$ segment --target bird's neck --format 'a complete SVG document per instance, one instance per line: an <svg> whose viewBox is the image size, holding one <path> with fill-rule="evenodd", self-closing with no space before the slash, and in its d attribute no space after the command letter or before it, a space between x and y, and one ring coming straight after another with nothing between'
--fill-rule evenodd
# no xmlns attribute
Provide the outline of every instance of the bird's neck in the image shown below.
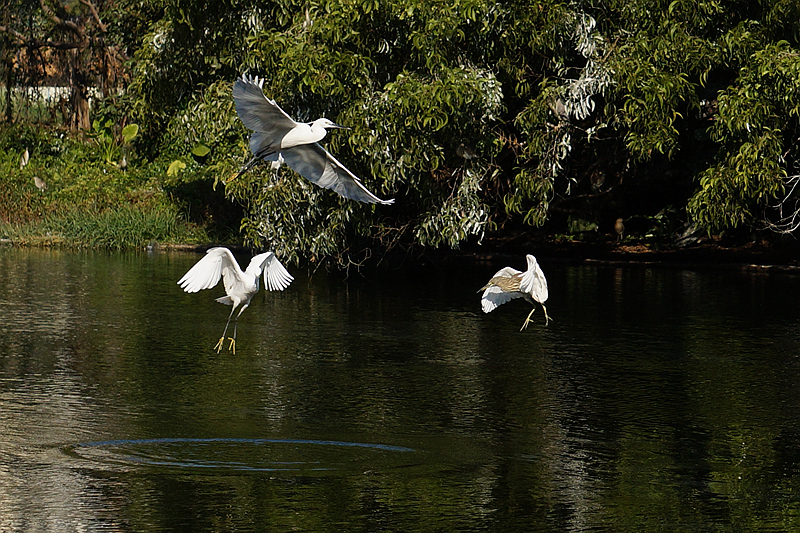
<svg viewBox="0 0 800 533"><path fill-rule="evenodd" d="M317 142L321 140L325 137L327 133L327 129L320 125L315 122L309 125L314 138L313 142Z"/></svg>

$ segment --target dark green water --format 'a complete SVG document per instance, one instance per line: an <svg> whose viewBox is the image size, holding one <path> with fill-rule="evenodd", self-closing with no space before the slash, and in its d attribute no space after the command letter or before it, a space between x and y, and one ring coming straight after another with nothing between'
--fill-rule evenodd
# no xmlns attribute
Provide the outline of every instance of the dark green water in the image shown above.
<svg viewBox="0 0 800 533"><path fill-rule="evenodd" d="M240 322L236 354L212 352L230 309L213 301L223 288L187 295L175 283L200 256L189 254L112 254L0 249L0 532L143 531L439 531L482 532L798 531L800 521L800 276L644 268L572 267L539 258L550 283L549 327L538 310L525 333L518 330L530 308L519 299L483 316L476 291L501 266L525 267L524 257L496 263L387 272L348 279L290 269L297 279L284 293L259 292Z"/></svg>

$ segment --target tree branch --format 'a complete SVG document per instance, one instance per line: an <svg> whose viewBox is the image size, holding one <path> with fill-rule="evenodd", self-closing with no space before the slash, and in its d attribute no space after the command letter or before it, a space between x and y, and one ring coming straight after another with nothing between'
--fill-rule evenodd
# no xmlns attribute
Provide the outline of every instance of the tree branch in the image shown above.
<svg viewBox="0 0 800 533"><path fill-rule="evenodd" d="M40 5L46 16L55 24L76 34L81 41L85 41L87 40L85 31L75 23L71 21L63 19L56 14L46 3L45 0L39 0Z"/></svg>
<svg viewBox="0 0 800 533"><path fill-rule="evenodd" d="M779 219L777 222L770 221L767 213L765 211L764 220L766 228L778 233L790 234L800 228L800 201L795 194L796 189L800 186L800 174L796 175L785 177L786 184L789 188L789 191L779 203L767 208L777 211ZM789 214L784 214L786 210Z"/></svg>
<svg viewBox="0 0 800 533"><path fill-rule="evenodd" d="M23 34L13 29L3 25L0 25L0 31L9 35L17 41L21 45L26 47L35 49L42 48L53 48L63 50L75 49L81 47L83 43L75 42L66 42L47 40L42 40L33 38L29 38Z"/></svg>
<svg viewBox="0 0 800 533"><path fill-rule="evenodd" d="M15 39L21 44L28 42L26 36L15 30L4 25L0 25L0 31L9 35Z"/></svg>
<svg viewBox="0 0 800 533"><path fill-rule="evenodd" d="M103 23L101 19L98 11L94 3L88 0L80 0L80 3L88 7L91 13L101 32L106 33L107 31L107 25Z"/></svg>

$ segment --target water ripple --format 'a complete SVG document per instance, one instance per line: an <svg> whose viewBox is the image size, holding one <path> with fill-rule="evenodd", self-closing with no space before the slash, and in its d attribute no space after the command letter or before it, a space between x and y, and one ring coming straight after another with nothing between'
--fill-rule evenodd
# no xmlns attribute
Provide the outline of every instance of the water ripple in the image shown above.
<svg viewBox="0 0 800 533"><path fill-rule="evenodd" d="M415 464L416 449L395 445L325 440L249 438L156 438L152 439L110 440L72 444L61 447L61 451L71 458L89 461L94 464L134 467L167 467L185 469L217 469L233 471L259 471L263 472L292 471L338 471L358 469L396 468Z"/></svg>

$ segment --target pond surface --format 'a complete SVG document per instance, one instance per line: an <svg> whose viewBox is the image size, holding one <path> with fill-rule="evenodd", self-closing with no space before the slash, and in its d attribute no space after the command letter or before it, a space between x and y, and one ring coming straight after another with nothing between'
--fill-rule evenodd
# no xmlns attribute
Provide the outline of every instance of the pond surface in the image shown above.
<svg viewBox="0 0 800 533"><path fill-rule="evenodd" d="M786 274L748 274L731 271L569 266L539 258L550 285L549 326L538 309L527 331L518 332L530 306L517 299L484 316L476 292L502 265L524 269L525 257L351 276L347 281L319 270L312 275L289 266L296 279L284 293L259 292L239 323L236 353L213 351L230 309L215 302L223 287L188 296L175 283L200 256L196 254L116 254L0 249L0 532L144 531L524 531L528 532L797 531L800 522L800 277Z"/></svg>

